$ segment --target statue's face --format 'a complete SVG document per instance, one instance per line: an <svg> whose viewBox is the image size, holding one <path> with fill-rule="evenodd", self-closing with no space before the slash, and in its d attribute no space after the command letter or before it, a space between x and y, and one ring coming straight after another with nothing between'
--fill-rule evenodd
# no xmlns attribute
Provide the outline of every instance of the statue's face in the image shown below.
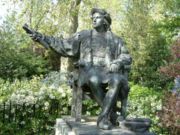
<svg viewBox="0 0 180 135"><path fill-rule="evenodd" d="M92 24L94 28L96 28L100 27L104 25L104 17L99 13L94 13L92 17L92 22L93 20Z"/></svg>

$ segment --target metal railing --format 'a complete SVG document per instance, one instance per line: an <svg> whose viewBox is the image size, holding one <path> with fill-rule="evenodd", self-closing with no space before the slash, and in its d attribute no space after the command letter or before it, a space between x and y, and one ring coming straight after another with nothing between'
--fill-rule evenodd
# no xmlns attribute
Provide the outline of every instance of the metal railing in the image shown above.
<svg viewBox="0 0 180 135"><path fill-rule="evenodd" d="M34 105L28 105L24 103L23 105L15 104L14 104L10 101L5 102L0 104L0 135L22 135L47 135L54 134L54 127L56 118L60 117L63 113L61 109L62 107L60 103L59 103L57 100L50 103L48 108L42 105L32 104Z"/></svg>

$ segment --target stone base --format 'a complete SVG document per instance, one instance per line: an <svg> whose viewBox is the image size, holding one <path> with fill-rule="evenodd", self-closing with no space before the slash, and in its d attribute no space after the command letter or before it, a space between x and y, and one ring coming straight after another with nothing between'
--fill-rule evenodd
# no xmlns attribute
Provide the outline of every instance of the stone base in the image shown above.
<svg viewBox="0 0 180 135"><path fill-rule="evenodd" d="M126 129L136 132L142 132L140 133L144 132L148 132L150 127L151 127L151 121L150 119L140 118L129 118L125 120L120 120L119 122L119 126L124 129Z"/></svg>
<svg viewBox="0 0 180 135"><path fill-rule="evenodd" d="M91 117L83 119L82 120L81 122L75 122L75 119L70 117L65 117L56 120L56 128L55 135L154 135L154 134L149 132L145 132L141 133L142 132L136 132L126 129L125 129L118 127L114 127L113 129L109 130L104 130L97 128L96 123L96 118Z"/></svg>

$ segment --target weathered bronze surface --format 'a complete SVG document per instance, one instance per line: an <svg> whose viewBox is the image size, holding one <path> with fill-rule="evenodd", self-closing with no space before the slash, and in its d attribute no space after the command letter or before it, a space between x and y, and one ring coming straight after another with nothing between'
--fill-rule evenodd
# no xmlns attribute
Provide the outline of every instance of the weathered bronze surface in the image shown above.
<svg viewBox="0 0 180 135"><path fill-rule="evenodd" d="M26 25L23 27L33 40L43 45L44 47L53 49L57 52L62 56L69 57L78 58L78 62L76 63L76 67L78 67L78 77L73 81L77 83L78 88L89 88L94 98L102 109L97 121L97 126L102 129L110 129L116 123L118 119L125 119L126 113L125 115L126 109L127 99L129 90L127 73L128 74L132 60L126 47L121 38L116 35L112 32L110 28L111 22L111 17L106 11L102 9L98 9L94 8L91 12L93 30L84 30L76 33L71 37L67 39L58 39L54 37L50 37L42 34L38 32L32 30ZM116 104L119 99L121 102L121 108L118 108ZM118 110L121 114L119 117L117 114Z"/></svg>

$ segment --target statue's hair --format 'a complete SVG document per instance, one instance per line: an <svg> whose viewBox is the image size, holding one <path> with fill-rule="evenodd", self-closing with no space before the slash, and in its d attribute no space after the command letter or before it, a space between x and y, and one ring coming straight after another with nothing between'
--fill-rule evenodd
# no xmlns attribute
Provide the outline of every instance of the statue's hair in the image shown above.
<svg viewBox="0 0 180 135"><path fill-rule="evenodd" d="M90 13L92 19L93 14L95 13L99 13L104 16L105 22L108 27L110 27L110 26L112 22L110 15L106 10L97 8L93 8Z"/></svg>

